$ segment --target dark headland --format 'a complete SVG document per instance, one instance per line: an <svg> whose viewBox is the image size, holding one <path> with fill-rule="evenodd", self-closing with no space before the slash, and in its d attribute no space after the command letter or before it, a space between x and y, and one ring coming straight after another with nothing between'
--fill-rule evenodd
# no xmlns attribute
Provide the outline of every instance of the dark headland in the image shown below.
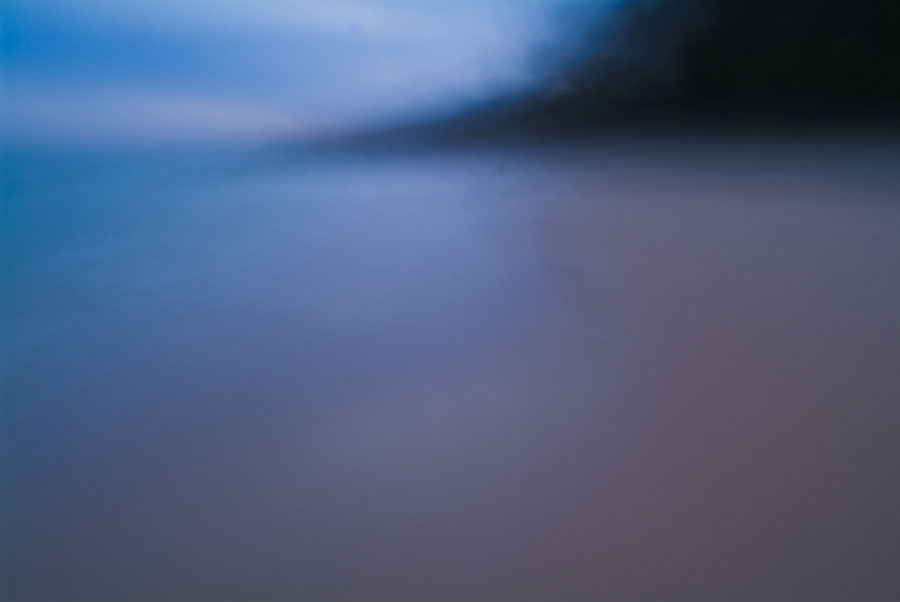
<svg viewBox="0 0 900 602"><path fill-rule="evenodd" d="M527 90L493 98L445 115L354 134L330 142L342 146L494 143L499 141L536 143L595 139L635 133L741 131L802 131L841 127L896 130L900 114L900 3L890 0L634 0L603 11L585 9L560 30L559 40L535 57L535 81Z"/></svg>

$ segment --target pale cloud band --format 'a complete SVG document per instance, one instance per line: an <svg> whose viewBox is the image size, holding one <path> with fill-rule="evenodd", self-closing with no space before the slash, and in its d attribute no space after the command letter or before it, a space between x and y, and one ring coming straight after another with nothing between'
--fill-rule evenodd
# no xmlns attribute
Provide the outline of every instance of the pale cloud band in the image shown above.
<svg viewBox="0 0 900 602"><path fill-rule="evenodd" d="M583 3L587 0L416 0L133 0L126 2L107 0L10 0L5 9L11 37L20 44L6 44L1 58L7 77L6 131L23 138L183 138L195 135L246 133L255 129L260 136L290 130L300 134L314 134L336 127L350 128L430 111L450 109L483 96L526 84L532 53L546 33L548 14L564 5Z"/></svg>
<svg viewBox="0 0 900 602"><path fill-rule="evenodd" d="M14 140L36 143L76 144L87 142L104 144L133 142L148 143L195 142L224 140L258 140L262 138L299 134L313 135L323 132L327 125L325 120L305 117L296 113L284 113L213 97L205 97L154 90L49 88L24 90L9 96L4 106L6 118L4 135Z"/></svg>

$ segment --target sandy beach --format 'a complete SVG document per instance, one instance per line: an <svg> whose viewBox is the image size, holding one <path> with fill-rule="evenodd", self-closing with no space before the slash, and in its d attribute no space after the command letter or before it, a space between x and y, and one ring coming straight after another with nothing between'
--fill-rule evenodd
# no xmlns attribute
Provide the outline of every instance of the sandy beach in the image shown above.
<svg viewBox="0 0 900 602"><path fill-rule="evenodd" d="M13 601L363 600L887 600L898 592L900 362L900 146L862 138L851 140L664 140L578 148L314 157L285 161L264 152L197 156L125 154L117 158L36 154L7 157L4 290L3 443L9 486L3 516L12 545L4 552Z"/></svg>

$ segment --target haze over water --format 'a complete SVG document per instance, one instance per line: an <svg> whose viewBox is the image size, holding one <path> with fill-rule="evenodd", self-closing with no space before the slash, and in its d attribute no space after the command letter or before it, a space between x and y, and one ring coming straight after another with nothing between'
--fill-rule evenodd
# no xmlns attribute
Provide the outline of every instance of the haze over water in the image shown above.
<svg viewBox="0 0 900 602"><path fill-rule="evenodd" d="M161 600L771 600L887 600L900 591L897 573L900 364L900 176L897 147L867 138L795 141L659 139L562 149L309 156L291 159L269 151L9 152L2 157L2 345L5 598L13 602Z"/></svg>

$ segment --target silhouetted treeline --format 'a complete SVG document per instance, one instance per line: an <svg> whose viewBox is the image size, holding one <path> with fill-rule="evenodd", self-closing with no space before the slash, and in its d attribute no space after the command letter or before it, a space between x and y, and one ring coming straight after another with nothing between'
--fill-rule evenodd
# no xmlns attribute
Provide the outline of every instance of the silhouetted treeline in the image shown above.
<svg viewBox="0 0 900 602"><path fill-rule="evenodd" d="M584 25L576 52L557 64L537 94L506 106L510 113L500 120L508 127L584 128L617 119L691 118L709 116L793 116L800 118L816 115L830 118L900 112L900 2L893 0L636 0L619 5L612 13L602 12Z"/></svg>
<svg viewBox="0 0 900 602"><path fill-rule="evenodd" d="M648 0L623 3L613 14L602 13L584 27L581 47L549 76L541 94L523 101L517 112L537 125L582 126L609 116L700 115L707 114L747 115L858 112L897 112L900 108L900 3L895 0Z"/></svg>
<svg viewBox="0 0 900 602"><path fill-rule="evenodd" d="M618 5L571 19L556 44L546 50L537 84L525 93L492 100L453 117L391 131L393 141L414 141L421 137L459 140L521 134L558 135L589 135L599 130L608 133L619 127L632 131L635 126L762 123L793 124L865 120L889 118L895 125L900 114L900 0L625 0Z"/></svg>

